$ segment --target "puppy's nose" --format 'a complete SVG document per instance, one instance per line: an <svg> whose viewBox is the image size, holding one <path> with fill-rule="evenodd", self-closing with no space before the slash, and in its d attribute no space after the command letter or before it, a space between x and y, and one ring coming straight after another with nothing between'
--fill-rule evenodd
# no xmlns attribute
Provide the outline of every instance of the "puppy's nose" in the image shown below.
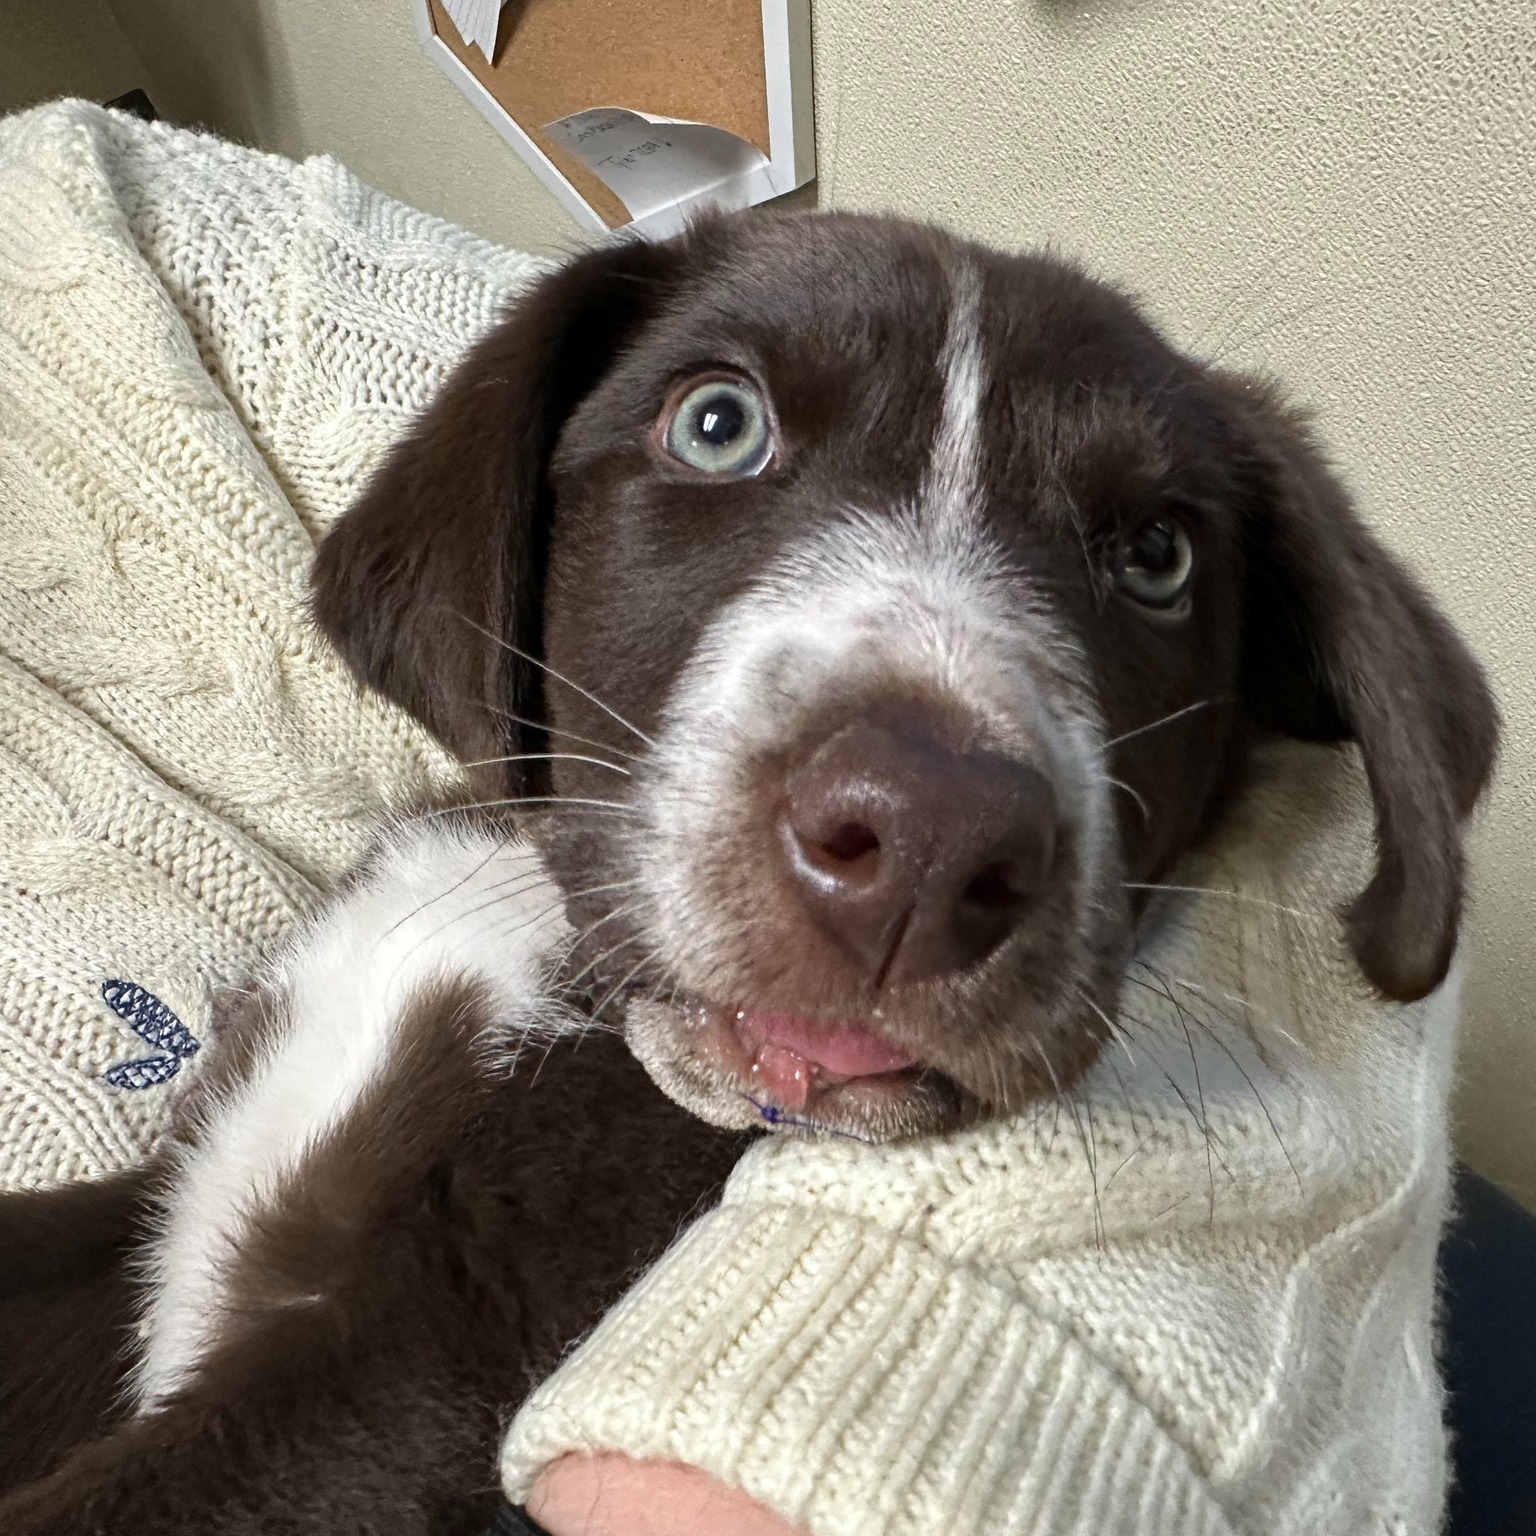
<svg viewBox="0 0 1536 1536"><path fill-rule="evenodd" d="M925 727L861 720L842 727L790 772L780 831L790 871L809 914L859 961L877 988L963 970L992 953L1020 923L1032 898L1043 889L1051 871L1057 838L1057 800L1047 776L1028 764L988 750L953 750Z"/></svg>

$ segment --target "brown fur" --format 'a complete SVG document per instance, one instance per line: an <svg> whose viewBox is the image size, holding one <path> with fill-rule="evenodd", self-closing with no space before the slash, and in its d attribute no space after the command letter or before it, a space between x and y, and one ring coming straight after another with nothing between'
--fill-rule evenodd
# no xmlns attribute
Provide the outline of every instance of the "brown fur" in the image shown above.
<svg viewBox="0 0 1536 1536"><path fill-rule="evenodd" d="M113 1418L136 1319L127 1266L142 1237L159 1169L152 1165L54 1190L6 1195L0 1203L0 1461L0 1491L30 1481L52 1468L73 1446L101 1432Z"/></svg>
<svg viewBox="0 0 1536 1536"><path fill-rule="evenodd" d="M317 1150L258 1227L234 1276L240 1325L227 1332L189 1390L156 1415L125 1420L0 1508L5 1533L131 1533L135 1536L269 1536L297 1532L447 1536L484 1530L495 1503L495 1444L506 1413L715 1191L741 1149L741 1139L706 1127L657 1093L622 1042L605 1033L556 1041L536 1074L488 1072L474 1037L485 1007L475 988L456 987L416 1002L399 1052L360 1108ZM6 1319L49 1319L36 1347L4 1359L6 1379L70 1368L52 1396L80 1395L78 1407L27 1393L27 1412L50 1443L23 1445L6 1468L13 1477L34 1475L97 1422L120 1360L109 1345L129 1310L119 1262L131 1230L122 1196L143 1199L143 1178L128 1175L68 1192L73 1206L7 1201ZM110 1293L110 1315L77 1312Z"/></svg>

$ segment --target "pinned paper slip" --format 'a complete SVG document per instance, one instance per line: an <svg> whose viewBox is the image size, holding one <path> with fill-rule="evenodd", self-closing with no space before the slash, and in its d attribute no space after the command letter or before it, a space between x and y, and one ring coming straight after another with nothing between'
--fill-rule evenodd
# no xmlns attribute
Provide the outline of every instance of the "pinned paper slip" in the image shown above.
<svg viewBox="0 0 1536 1536"><path fill-rule="evenodd" d="M489 63L494 61L500 14L507 0L442 0L443 5L465 44L478 47Z"/></svg>
<svg viewBox="0 0 1536 1536"><path fill-rule="evenodd" d="M755 199L746 194L752 177L770 170L769 158L740 136L712 125L653 115L624 108L595 108L571 114L544 125L546 133L578 158L622 201L633 219L640 220L661 210L734 186L742 189L742 196L728 200L743 205Z"/></svg>

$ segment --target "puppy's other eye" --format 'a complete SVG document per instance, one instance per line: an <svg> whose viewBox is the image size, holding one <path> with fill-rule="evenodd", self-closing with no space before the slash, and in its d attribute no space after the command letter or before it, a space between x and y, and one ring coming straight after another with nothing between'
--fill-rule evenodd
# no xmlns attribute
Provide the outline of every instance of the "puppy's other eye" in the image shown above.
<svg viewBox="0 0 1536 1536"><path fill-rule="evenodd" d="M1117 546L1113 574L1117 585L1134 600L1147 606L1162 609L1172 608L1186 593L1194 568L1193 544L1185 528L1172 517L1160 515L1145 522Z"/></svg>
<svg viewBox="0 0 1536 1536"><path fill-rule="evenodd" d="M744 478L758 474L772 457L773 441L766 405L757 390L744 381L716 377L687 388L661 422L661 442L670 455L694 469L714 475Z"/></svg>

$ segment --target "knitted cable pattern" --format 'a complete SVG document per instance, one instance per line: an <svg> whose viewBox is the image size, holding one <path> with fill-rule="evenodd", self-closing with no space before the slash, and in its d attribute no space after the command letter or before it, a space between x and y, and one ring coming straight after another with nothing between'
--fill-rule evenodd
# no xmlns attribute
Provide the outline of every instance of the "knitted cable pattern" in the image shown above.
<svg viewBox="0 0 1536 1536"><path fill-rule="evenodd" d="M400 712L361 694L303 614L312 545L459 356L540 266L378 196L328 159L301 164L68 101L0 121L0 1126L0 1188L102 1174L140 1156L162 1123L166 1084L191 1048L152 1069L119 1070L154 1054L102 992L107 981L138 987L199 1040L217 989L242 979L321 892L360 858L382 814L458 782L452 760Z"/></svg>

